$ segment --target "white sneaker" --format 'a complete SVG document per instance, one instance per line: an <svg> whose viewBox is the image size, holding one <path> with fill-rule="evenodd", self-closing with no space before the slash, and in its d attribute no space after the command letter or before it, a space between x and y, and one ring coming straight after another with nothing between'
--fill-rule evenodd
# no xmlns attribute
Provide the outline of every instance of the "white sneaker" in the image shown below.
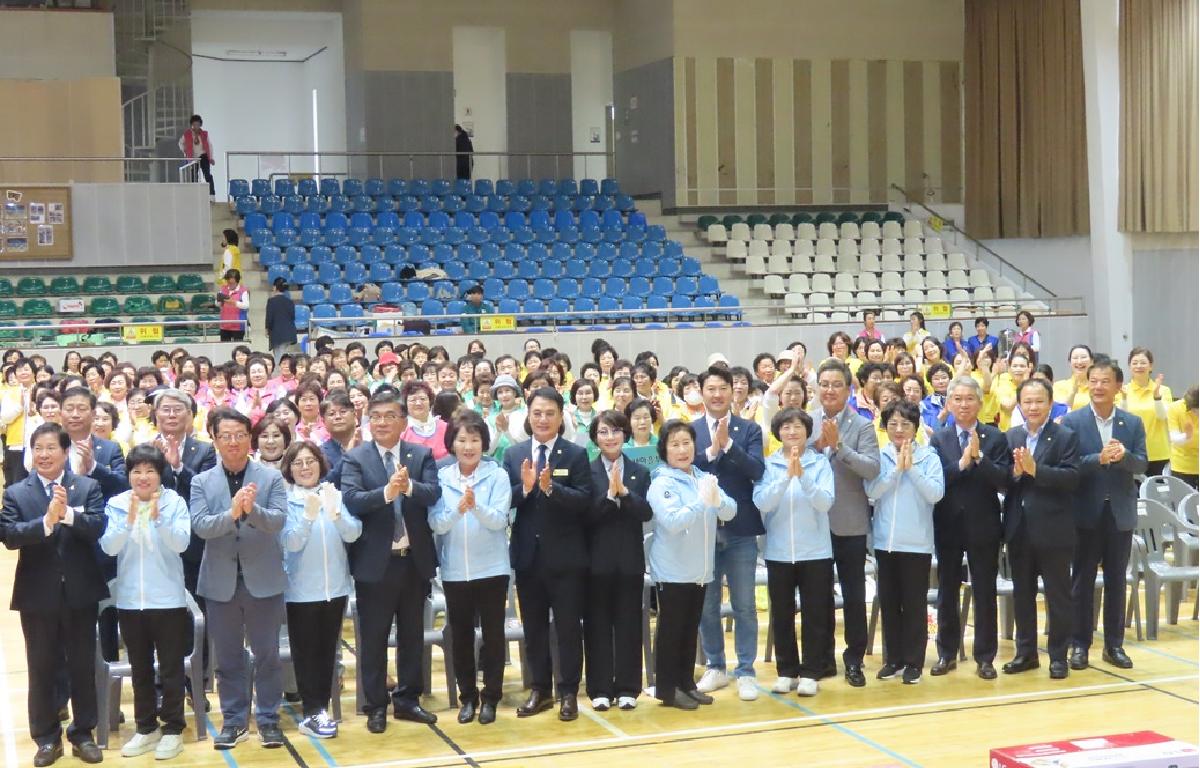
<svg viewBox="0 0 1200 768"><path fill-rule="evenodd" d="M819 690L818 680L808 678L799 678L796 689L799 696L813 696L817 694Z"/></svg>
<svg viewBox="0 0 1200 768"><path fill-rule="evenodd" d="M744 701L753 701L757 699L759 695L756 678L748 676L737 677L737 685L739 698Z"/></svg>
<svg viewBox="0 0 1200 768"><path fill-rule="evenodd" d="M622 696L618 698L618 707L622 710L632 710L636 708L636 700L634 697L626 696Z"/></svg>
<svg viewBox="0 0 1200 768"><path fill-rule="evenodd" d="M697 684L697 690L703 693L709 693L725 687L729 684L729 678L727 673L723 670L707 668Z"/></svg>
<svg viewBox="0 0 1200 768"><path fill-rule="evenodd" d="M596 697L591 700L591 704L594 711L607 711L611 705L610 699L606 697Z"/></svg>
<svg viewBox="0 0 1200 768"><path fill-rule="evenodd" d="M182 753L183 747L182 736L175 734L163 736L155 750L155 756L156 760L165 760L173 758Z"/></svg>
<svg viewBox="0 0 1200 768"><path fill-rule="evenodd" d="M153 751L162 738L162 734L158 729L153 732L148 734L135 733L133 737L122 746L121 753L123 757L135 757Z"/></svg>
<svg viewBox="0 0 1200 768"><path fill-rule="evenodd" d="M795 689L797 684L796 678L786 677L779 677L773 686L771 691L778 693L787 693Z"/></svg>

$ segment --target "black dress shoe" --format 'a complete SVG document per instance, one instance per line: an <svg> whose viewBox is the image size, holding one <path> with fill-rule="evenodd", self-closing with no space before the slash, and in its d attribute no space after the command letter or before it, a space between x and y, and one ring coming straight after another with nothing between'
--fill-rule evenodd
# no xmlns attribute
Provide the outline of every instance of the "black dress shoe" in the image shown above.
<svg viewBox="0 0 1200 768"><path fill-rule="evenodd" d="M564 694L561 700L559 716L560 721L568 722L576 720L578 716L577 694Z"/></svg>
<svg viewBox="0 0 1200 768"><path fill-rule="evenodd" d="M462 702L457 718L458 723L465 724L472 722L476 716L477 706L475 701L466 700Z"/></svg>
<svg viewBox="0 0 1200 768"><path fill-rule="evenodd" d="M957 661L952 658L939 658L932 666L930 672L931 676L942 676L957 668Z"/></svg>
<svg viewBox="0 0 1200 768"><path fill-rule="evenodd" d="M368 712L367 727L368 731L373 734L381 734L385 732L387 725L387 713L385 709Z"/></svg>
<svg viewBox="0 0 1200 768"><path fill-rule="evenodd" d="M425 709L418 704L413 704L408 706L393 707L393 715L395 719L411 721L427 725L434 725L437 721L437 715Z"/></svg>
<svg viewBox="0 0 1200 768"><path fill-rule="evenodd" d="M46 766L50 766L63 756L63 748L60 742L39 746L37 751L33 760L33 765L40 768Z"/></svg>
<svg viewBox="0 0 1200 768"><path fill-rule="evenodd" d="M848 684L854 687L864 687L866 684L866 679L861 664L847 664L845 670L845 679Z"/></svg>
<svg viewBox="0 0 1200 768"><path fill-rule="evenodd" d="M681 693L694 700L697 704L704 705L710 705L714 703L714 698L710 695L703 693L696 689L691 689L684 691L677 691L677 699L680 693Z"/></svg>
<svg viewBox="0 0 1200 768"><path fill-rule="evenodd" d="M525 703L517 708L517 716L522 718L536 715L553 707L554 701L552 697L547 694L537 690L533 690Z"/></svg>
<svg viewBox="0 0 1200 768"><path fill-rule="evenodd" d="M83 762L91 764L97 764L102 762L103 758L102 752L96 743L89 739L72 745L72 754Z"/></svg>
<svg viewBox="0 0 1200 768"><path fill-rule="evenodd" d="M1086 670L1089 666L1089 654L1087 649L1081 648L1075 648L1072 652L1069 659L1069 665L1071 669L1078 670Z"/></svg>
<svg viewBox="0 0 1200 768"><path fill-rule="evenodd" d="M1112 647L1110 648L1105 648L1102 657L1105 662L1122 669L1129 669L1133 667L1133 662L1121 647Z"/></svg>
<svg viewBox="0 0 1200 768"><path fill-rule="evenodd" d="M692 711L699 708L699 702L684 692L677 690L671 702L664 702L664 705L687 711Z"/></svg>
<svg viewBox="0 0 1200 768"><path fill-rule="evenodd" d="M478 720L481 725L485 725L493 723L496 718L496 707L495 703L484 701L480 707L478 715Z"/></svg>
<svg viewBox="0 0 1200 768"><path fill-rule="evenodd" d="M1064 660L1051 660L1049 667L1049 675L1050 679L1057 680L1066 679L1068 676L1068 663Z"/></svg>
<svg viewBox="0 0 1200 768"><path fill-rule="evenodd" d="M1039 668L1040 664L1037 656L1017 656L1011 661L1003 665L1002 669L1005 674L1016 674Z"/></svg>
<svg viewBox="0 0 1200 768"><path fill-rule="evenodd" d="M977 666L977 671L976 673L979 678L986 680L994 680L997 676L996 670L991 662L980 662Z"/></svg>

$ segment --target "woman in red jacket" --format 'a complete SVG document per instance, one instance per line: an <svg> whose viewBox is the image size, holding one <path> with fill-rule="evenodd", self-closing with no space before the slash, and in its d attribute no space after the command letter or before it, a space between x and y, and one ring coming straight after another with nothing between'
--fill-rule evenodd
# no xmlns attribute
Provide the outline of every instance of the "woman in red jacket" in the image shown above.
<svg viewBox="0 0 1200 768"><path fill-rule="evenodd" d="M215 197L215 188L211 171L211 167L214 157L211 146L208 132L202 129L203 120L200 115L192 115L190 121L190 128L185 130L178 143L180 149L185 157L189 159L198 159L201 171L209 186L210 192L210 197Z"/></svg>

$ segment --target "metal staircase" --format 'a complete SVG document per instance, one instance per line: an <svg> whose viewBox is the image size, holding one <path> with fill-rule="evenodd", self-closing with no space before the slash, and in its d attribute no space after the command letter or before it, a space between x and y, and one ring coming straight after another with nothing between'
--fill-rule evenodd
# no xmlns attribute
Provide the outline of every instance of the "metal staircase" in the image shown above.
<svg viewBox="0 0 1200 768"><path fill-rule="evenodd" d="M125 156L130 158L174 156L178 154L176 141L188 125L188 119L192 112L192 88L189 68L185 75L172 78L161 73L155 65L155 46L161 46L164 33L190 29L190 0L116 0L113 7L117 73L121 81ZM126 164L125 177L126 181L152 181L173 180L174 168L165 163L131 162Z"/></svg>

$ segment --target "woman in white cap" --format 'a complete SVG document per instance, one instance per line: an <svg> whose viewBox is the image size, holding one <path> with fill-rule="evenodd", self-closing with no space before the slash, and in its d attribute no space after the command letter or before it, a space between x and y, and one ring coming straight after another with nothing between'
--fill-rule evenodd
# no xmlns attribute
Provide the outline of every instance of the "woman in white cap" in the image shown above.
<svg viewBox="0 0 1200 768"><path fill-rule="evenodd" d="M486 419L490 430L490 454L499 461L503 458L504 451L511 445L527 439L524 427L526 416L526 409L522 394L522 390L515 378L507 374L500 374L492 384L493 396L500 408Z"/></svg>

